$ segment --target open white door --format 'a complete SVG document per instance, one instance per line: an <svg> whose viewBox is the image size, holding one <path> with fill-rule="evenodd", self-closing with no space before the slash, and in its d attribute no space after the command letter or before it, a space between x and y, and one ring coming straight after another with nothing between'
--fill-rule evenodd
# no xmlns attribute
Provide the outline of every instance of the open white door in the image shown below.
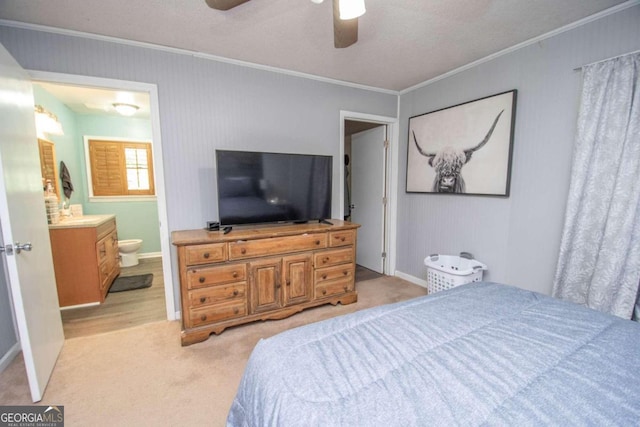
<svg viewBox="0 0 640 427"><path fill-rule="evenodd" d="M384 273L384 261L383 257L384 245L384 213L385 207L383 202L385 186L385 155L386 149L384 145L386 126L381 126L352 135L351 144L351 199L352 203L351 220L362 226L358 231L358 237L356 259L357 264L379 273Z"/></svg>
<svg viewBox="0 0 640 427"><path fill-rule="evenodd" d="M43 194L34 116L34 101L30 77L0 44L0 127L0 226L4 243L2 256L6 258L7 273L24 360L33 401L40 402L64 341L64 336L59 308Z"/></svg>

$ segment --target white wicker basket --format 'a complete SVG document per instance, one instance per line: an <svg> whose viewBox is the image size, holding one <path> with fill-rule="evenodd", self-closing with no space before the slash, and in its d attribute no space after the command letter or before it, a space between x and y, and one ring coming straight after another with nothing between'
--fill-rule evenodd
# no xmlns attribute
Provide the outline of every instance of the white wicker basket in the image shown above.
<svg viewBox="0 0 640 427"><path fill-rule="evenodd" d="M476 260L469 254L462 252L461 256L433 254L424 259L424 263L427 268L427 288L429 294L448 289L461 285L473 282L481 281L483 276L483 271L487 269L486 265Z"/></svg>

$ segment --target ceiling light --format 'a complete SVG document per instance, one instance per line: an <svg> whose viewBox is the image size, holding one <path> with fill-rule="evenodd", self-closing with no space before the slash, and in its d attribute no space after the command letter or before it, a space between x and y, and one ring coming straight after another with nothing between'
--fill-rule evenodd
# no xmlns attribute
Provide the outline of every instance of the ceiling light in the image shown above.
<svg viewBox="0 0 640 427"><path fill-rule="evenodd" d="M324 0L310 0L314 3L317 4L321 4Z"/></svg>
<svg viewBox="0 0 640 427"><path fill-rule="evenodd" d="M136 113L136 111L140 108L137 106L132 104L120 103L116 103L112 104L115 110L120 114L124 116L131 116Z"/></svg>
<svg viewBox="0 0 640 427"><path fill-rule="evenodd" d="M363 15L366 11L365 4L364 0L339 0L339 11L341 20L348 20L357 18Z"/></svg>
<svg viewBox="0 0 640 427"><path fill-rule="evenodd" d="M54 135L64 135L63 129L61 124L58 120L57 116L46 110L40 105L35 105L34 110L35 110L36 130L39 137L44 138L44 134L46 133Z"/></svg>

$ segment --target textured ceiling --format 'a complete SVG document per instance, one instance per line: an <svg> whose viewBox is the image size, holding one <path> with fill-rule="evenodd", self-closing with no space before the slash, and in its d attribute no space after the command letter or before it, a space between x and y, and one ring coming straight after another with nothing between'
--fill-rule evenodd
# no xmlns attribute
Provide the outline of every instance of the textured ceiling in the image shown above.
<svg viewBox="0 0 640 427"><path fill-rule="evenodd" d="M252 0L226 12L210 9L203 0L0 0L0 19L30 23L174 47L267 66L394 91L405 89L482 58L625 2L618 0L366 0L367 12L359 21L359 42L345 49L333 48L332 1L328 0L319 5L307 0Z"/></svg>

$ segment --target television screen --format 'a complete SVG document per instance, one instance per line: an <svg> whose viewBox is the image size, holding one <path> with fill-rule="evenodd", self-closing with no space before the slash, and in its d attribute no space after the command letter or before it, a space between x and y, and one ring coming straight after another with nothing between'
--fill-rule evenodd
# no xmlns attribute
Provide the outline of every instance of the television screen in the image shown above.
<svg viewBox="0 0 640 427"><path fill-rule="evenodd" d="M221 226L277 222L303 222L330 218L331 212L332 156L216 150L216 159L219 221Z"/></svg>

